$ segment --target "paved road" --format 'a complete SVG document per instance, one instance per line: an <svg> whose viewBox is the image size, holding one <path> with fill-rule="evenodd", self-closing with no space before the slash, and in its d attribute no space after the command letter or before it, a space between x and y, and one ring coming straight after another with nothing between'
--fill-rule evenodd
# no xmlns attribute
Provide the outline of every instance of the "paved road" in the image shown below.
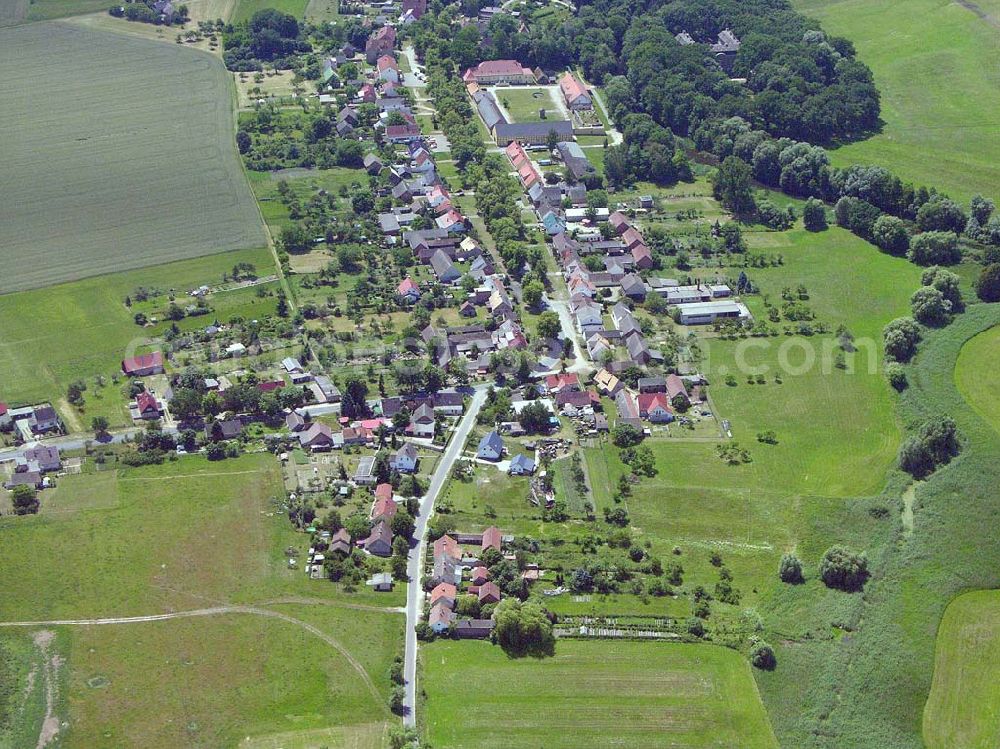
<svg viewBox="0 0 1000 749"><path fill-rule="evenodd" d="M602 111L609 124L611 123L610 115L602 94L595 86L590 89L595 101ZM606 131L610 139L611 145L618 145L622 143L623 137L620 131L613 127L609 127Z"/></svg>
<svg viewBox="0 0 1000 749"><path fill-rule="evenodd" d="M414 533L417 543L410 551L408 562L409 583L407 590L404 674L406 684L404 725L415 726L416 716L416 677L417 643L415 628L423 609L423 593L421 583L421 575L426 546L426 528L433 511L434 502L450 476L454 463L460 455L486 397L489 386L485 384L475 385L475 391L467 409L433 475L426 494L422 499Z"/></svg>
<svg viewBox="0 0 1000 749"><path fill-rule="evenodd" d="M563 335L573 341L575 358L573 363L566 371L579 373L586 372L592 368L588 360L587 348L578 331L568 301L564 299L554 299L546 297L546 302L549 308L558 314L561 324Z"/></svg>
<svg viewBox="0 0 1000 749"><path fill-rule="evenodd" d="M126 429L112 433L109 439L100 442L94 437L89 434L83 434L77 433L68 435L37 440L42 445L58 447L62 450L74 450L83 449L87 442L98 444L114 444L123 442L128 438L132 438L142 433L145 429L136 427ZM0 462L12 460L23 451L24 446L0 449ZM174 427L163 427L162 431L166 433L177 434L178 430Z"/></svg>

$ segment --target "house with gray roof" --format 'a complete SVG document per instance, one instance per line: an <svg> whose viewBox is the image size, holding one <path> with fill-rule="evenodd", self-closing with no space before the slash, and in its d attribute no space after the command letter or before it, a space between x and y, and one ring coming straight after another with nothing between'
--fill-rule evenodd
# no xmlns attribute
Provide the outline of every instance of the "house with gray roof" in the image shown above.
<svg viewBox="0 0 1000 749"><path fill-rule="evenodd" d="M480 440L477 450L477 458L493 461L498 461L502 458L504 447L502 439L496 430L492 430Z"/></svg>

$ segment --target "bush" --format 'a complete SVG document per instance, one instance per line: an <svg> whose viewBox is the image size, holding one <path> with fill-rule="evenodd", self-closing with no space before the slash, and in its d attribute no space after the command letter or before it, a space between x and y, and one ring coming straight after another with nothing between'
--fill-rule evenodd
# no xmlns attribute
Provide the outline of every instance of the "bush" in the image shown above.
<svg viewBox="0 0 1000 749"><path fill-rule="evenodd" d="M921 276L921 282L923 286L930 286L940 291L946 300L950 303L952 312L959 312L964 308L960 286L961 280L957 274L938 266L933 266L924 270Z"/></svg>
<svg viewBox="0 0 1000 749"><path fill-rule="evenodd" d="M750 654L750 659L753 666L759 669L769 671L774 669L776 665L776 660L773 648L767 643L762 641L754 645Z"/></svg>
<svg viewBox="0 0 1000 749"><path fill-rule="evenodd" d="M898 461L900 468L918 479L924 478L941 465L946 464L960 452L956 423L947 417L937 421L928 422L921 427L917 434L907 439L900 448Z"/></svg>
<svg viewBox="0 0 1000 749"><path fill-rule="evenodd" d="M921 339L920 328L912 318L898 318L888 324L883 331L886 356L892 360L902 362L909 361L915 353L917 344Z"/></svg>
<svg viewBox="0 0 1000 749"><path fill-rule="evenodd" d="M825 205L821 201L816 198L809 198L806 202L803 209L803 218L805 228L809 231L817 232L826 230L828 227Z"/></svg>
<svg viewBox="0 0 1000 749"><path fill-rule="evenodd" d="M966 226L968 219L961 207L953 201L943 196L936 196L920 207L916 218L919 229L923 232L952 232L959 234L963 232Z"/></svg>
<svg viewBox="0 0 1000 749"><path fill-rule="evenodd" d="M890 254L900 256L905 255L910 243L909 236L904 223L901 219L887 215L881 215L872 226L873 241L879 248Z"/></svg>
<svg viewBox="0 0 1000 749"><path fill-rule="evenodd" d="M887 380L892 387L899 392L905 390L908 385L907 377L904 369L902 365L896 362L887 362L884 369L885 375Z"/></svg>
<svg viewBox="0 0 1000 749"><path fill-rule="evenodd" d="M928 326L939 326L947 322L951 307L951 303L945 299L941 291L931 286L924 286L917 290L911 297L911 306L914 318L919 322Z"/></svg>
<svg viewBox="0 0 1000 749"><path fill-rule="evenodd" d="M688 633L699 638L704 636L705 632L705 628L703 620L697 617L692 617L688 619L686 624Z"/></svg>
<svg viewBox="0 0 1000 749"><path fill-rule="evenodd" d="M979 277L975 283L975 290L979 299L985 302L996 302L1000 301L1000 263L994 263L984 268Z"/></svg>
<svg viewBox="0 0 1000 749"><path fill-rule="evenodd" d="M801 562L794 554L784 554L781 559L779 567L779 577L783 582L793 584L803 583L804 579Z"/></svg>
<svg viewBox="0 0 1000 749"><path fill-rule="evenodd" d="M37 493L34 487L22 484L14 487L12 491L12 502L14 511L16 515L22 515L35 514L39 511L40 503L37 497Z"/></svg>
<svg viewBox="0 0 1000 749"><path fill-rule="evenodd" d="M952 265L961 261L961 252L958 246L958 237L955 233L940 231L931 231L916 235L911 241L907 256L913 262L919 265Z"/></svg>
<svg viewBox="0 0 1000 749"><path fill-rule="evenodd" d="M868 576L868 564L867 557L862 553L858 553L840 545L832 547L826 551L820 563L820 577L828 587L848 591L856 591L862 587Z"/></svg>

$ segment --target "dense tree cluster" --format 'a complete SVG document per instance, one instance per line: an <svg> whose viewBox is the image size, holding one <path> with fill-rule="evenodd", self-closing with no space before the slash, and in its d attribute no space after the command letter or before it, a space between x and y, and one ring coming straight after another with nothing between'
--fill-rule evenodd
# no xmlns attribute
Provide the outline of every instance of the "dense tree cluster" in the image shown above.
<svg viewBox="0 0 1000 749"><path fill-rule="evenodd" d="M960 449L956 424L951 418L942 418L923 425L916 434L908 438L901 447L899 453L899 467L917 479L924 478L935 470L938 466L946 464L959 453Z"/></svg>
<svg viewBox="0 0 1000 749"><path fill-rule="evenodd" d="M830 548L825 552L821 560L819 569L821 578L828 587L848 591L855 591L861 588L868 577L868 561L865 554L856 552L846 547L837 545Z"/></svg>
<svg viewBox="0 0 1000 749"><path fill-rule="evenodd" d="M226 26L223 33L223 57L228 69L236 71L248 71L263 70L262 62L271 62L278 66L292 67L292 63L284 63L287 59L312 48L304 38L299 23L295 17L272 8L268 8L256 12L250 19Z"/></svg>

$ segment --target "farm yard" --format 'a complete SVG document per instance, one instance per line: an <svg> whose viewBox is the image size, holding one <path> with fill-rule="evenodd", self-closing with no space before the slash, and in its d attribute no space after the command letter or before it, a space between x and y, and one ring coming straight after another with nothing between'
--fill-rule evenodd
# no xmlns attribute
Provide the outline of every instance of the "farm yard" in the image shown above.
<svg viewBox="0 0 1000 749"><path fill-rule="evenodd" d="M958 3L939 0L909 0L903 14L895 4L853 0L793 0L796 9L820 21L828 32L849 38L856 45L859 55L875 72L875 81L882 93L884 130L872 137L837 149L830 154L837 167L857 162L876 163L898 172L905 179L937 187L963 202L976 192L995 195L1000 191L1000 122L995 114L1000 110L1000 69L994 63L1000 51L996 25L1000 13L995 2L975 2L994 18L993 24ZM913 75L914 66L919 66L920 75Z"/></svg>
<svg viewBox="0 0 1000 749"><path fill-rule="evenodd" d="M0 205L5 267L0 292L8 292L246 247L264 246L265 237L233 143L234 118L230 104L231 86L219 60L171 45L60 24L35 24L0 31L0 94L7 103L0 115L0 170L6 175Z"/></svg>
<svg viewBox="0 0 1000 749"><path fill-rule="evenodd" d="M996 745L1000 730L1000 717L995 708L1000 694L995 676L1000 665L1000 598L998 591L977 591L961 595L950 603L938 628L934 678L923 717L923 733L929 749L987 749Z"/></svg>
<svg viewBox="0 0 1000 749"><path fill-rule="evenodd" d="M427 693L426 710L429 741L435 746L488 748L493 747L607 747L625 745L649 747L702 747L739 746L748 749L777 746L746 663L737 653L713 646L686 646L624 642L592 642L565 640L558 643L555 656L547 659L510 659L497 648L477 642L437 642L420 651Z"/></svg>

